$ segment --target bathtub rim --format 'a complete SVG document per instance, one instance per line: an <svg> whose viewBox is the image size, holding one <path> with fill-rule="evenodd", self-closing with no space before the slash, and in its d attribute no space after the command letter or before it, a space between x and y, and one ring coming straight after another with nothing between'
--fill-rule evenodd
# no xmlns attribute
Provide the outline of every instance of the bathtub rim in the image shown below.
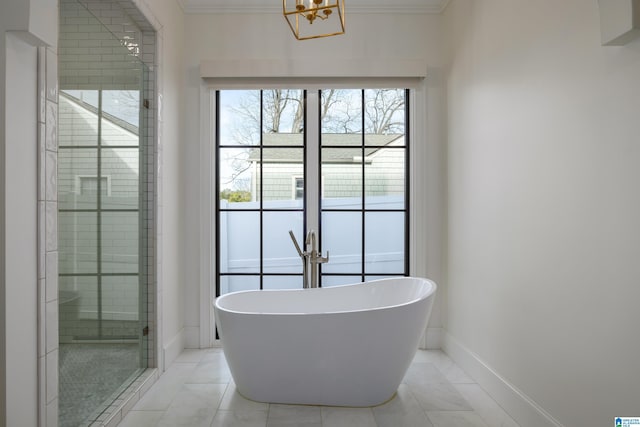
<svg viewBox="0 0 640 427"><path fill-rule="evenodd" d="M410 276L402 276L396 277L378 279L362 282L333 286L325 288L303 289L275 289L247 290L232 292L215 298L212 303L214 309L239 315L283 316L304 316L327 315L365 312L392 309L410 305L431 297L437 292L437 284L432 280L427 278ZM403 303L349 310L339 310L308 312L274 312L248 311L236 310L223 307L219 305L220 300L224 301L225 297L258 292L277 293L290 293L319 292L325 290L337 289L358 286L368 285L373 286L380 282L398 280L401 279L412 279L422 281L430 285L430 289L418 297L409 299Z"/></svg>

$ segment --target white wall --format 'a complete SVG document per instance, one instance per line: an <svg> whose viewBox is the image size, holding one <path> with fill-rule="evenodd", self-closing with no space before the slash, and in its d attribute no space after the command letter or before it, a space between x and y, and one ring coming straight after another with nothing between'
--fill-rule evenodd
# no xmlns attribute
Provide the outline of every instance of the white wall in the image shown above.
<svg viewBox="0 0 640 427"><path fill-rule="evenodd" d="M182 89L184 85L184 61L183 57L184 43L183 13L175 0L154 1L150 7L141 0L134 1L151 22L160 29L157 34L158 64L157 76L160 92L158 99L159 179L158 245L159 249L157 260L159 264L158 281L162 282L158 297L158 307L160 320L159 331L162 337L158 358L160 369L168 366L183 349L185 275L184 268L184 233L186 208L184 198L184 166L183 162L184 150L183 126L184 114Z"/></svg>
<svg viewBox="0 0 640 427"><path fill-rule="evenodd" d="M640 391L640 373L637 305L640 300L640 120L640 41L635 41L623 47L601 47L597 1L453 0L446 11L451 47L450 71L448 75L449 189L447 338L445 348L467 369L485 378L484 384L524 427L555 424L514 403L487 367L523 393L564 426L611 426L614 416L637 416Z"/></svg>
<svg viewBox="0 0 640 427"><path fill-rule="evenodd" d="M427 76L438 76L443 65L441 19L439 15L415 14L347 14L347 34L330 38L296 42L282 15L274 13L260 14L230 14L186 15L185 28L186 95L185 104L186 120L184 146L186 173L186 253L186 292L185 321L189 346L207 345L200 340L200 284L208 279L201 277L200 224L201 203L200 190L201 184L200 155L201 124L200 93L206 85L200 77L199 68L201 61L251 61L259 69L263 68L268 78L270 63L290 64L292 72L300 69L299 64L309 60L322 64L310 77L334 76L337 70L348 74L359 61L400 62L407 60L421 60L427 64ZM439 159L442 141L441 120L435 112L431 116L431 111L441 107L439 101L427 104L426 93L442 83L438 78L432 79L428 77L424 89L420 91L419 100L428 110L426 120L423 115L415 119L423 123L428 120L433 126L423 131L416 143L421 145L412 155L424 149L431 164L427 171L418 171L422 199L426 195L437 202L441 200L441 186L430 187L440 172ZM417 262L417 270L440 281L441 267L437 251L431 250L432 257L427 261L426 247L440 247L439 234L442 217L437 213L429 216L432 241L426 244L421 236L415 237L423 255ZM432 327L440 327L439 311L436 307L433 314Z"/></svg>

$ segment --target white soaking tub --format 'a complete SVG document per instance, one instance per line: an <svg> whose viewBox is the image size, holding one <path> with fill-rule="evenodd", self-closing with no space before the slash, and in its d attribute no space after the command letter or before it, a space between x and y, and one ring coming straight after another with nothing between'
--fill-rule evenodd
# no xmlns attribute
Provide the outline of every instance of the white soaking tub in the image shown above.
<svg viewBox="0 0 640 427"><path fill-rule="evenodd" d="M358 284L316 289L247 291L227 294L216 299L214 305L216 323L226 358L239 393L249 399L262 402L296 404L363 407L381 404L393 397L410 364L427 325L436 291L436 284L428 279L403 277L372 281Z"/></svg>

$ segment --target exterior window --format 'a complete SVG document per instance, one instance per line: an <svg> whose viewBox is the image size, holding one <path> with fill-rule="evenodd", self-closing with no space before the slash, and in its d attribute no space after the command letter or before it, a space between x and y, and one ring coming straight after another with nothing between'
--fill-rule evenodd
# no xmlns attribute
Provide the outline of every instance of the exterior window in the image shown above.
<svg viewBox="0 0 640 427"><path fill-rule="evenodd" d="M330 286L382 277L409 275L408 226L409 222L408 183L409 146L408 139L408 89L335 89L308 91L301 89L275 89L271 90L222 90L216 92L216 157L217 163L216 248L216 295L240 290L302 288L302 263L288 235L290 229L302 245L307 230L317 230L321 251L331 251L330 263L320 265L320 286ZM307 126L312 119L315 131L310 133Z"/></svg>
<svg viewBox="0 0 640 427"><path fill-rule="evenodd" d="M101 177L100 181L100 187L98 184L98 178L95 176L77 176L77 191L76 191L79 195L92 196L96 196L98 193L98 188L100 188L101 196L109 196L111 192L110 189L110 181L109 177Z"/></svg>
<svg viewBox="0 0 640 427"><path fill-rule="evenodd" d="M302 200L304 196L304 178L302 177L294 177L294 200Z"/></svg>

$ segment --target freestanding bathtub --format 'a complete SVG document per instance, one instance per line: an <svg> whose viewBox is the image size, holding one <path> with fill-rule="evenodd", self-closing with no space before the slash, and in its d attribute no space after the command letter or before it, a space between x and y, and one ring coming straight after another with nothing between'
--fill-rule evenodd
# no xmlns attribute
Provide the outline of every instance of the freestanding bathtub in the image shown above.
<svg viewBox="0 0 640 427"><path fill-rule="evenodd" d="M437 285L428 279L404 277L378 280L358 284L316 289L247 291L227 294L216 299L214 305L216 323L226 358L239 393L251 400L274 403L364 407L381 404L392 398L403 378L414 356L430 315Z"/></svg>

